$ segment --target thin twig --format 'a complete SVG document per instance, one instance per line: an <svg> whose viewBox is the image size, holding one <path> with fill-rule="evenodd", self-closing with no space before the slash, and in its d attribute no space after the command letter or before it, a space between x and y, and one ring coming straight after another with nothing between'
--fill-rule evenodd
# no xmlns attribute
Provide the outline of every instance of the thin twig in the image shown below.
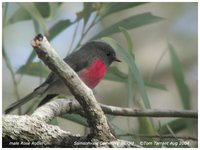
<svg viewBox="0 0 200 150"><path fill-rule="evenodd" d="M190 110L182 110L180 111L176 110L172 110L154 109L134 109L122 107L110 106L102 104L100 105L105 113L120 116L127 116L144 117L176 117L193 118L198 118L198 113Z"/></svg>

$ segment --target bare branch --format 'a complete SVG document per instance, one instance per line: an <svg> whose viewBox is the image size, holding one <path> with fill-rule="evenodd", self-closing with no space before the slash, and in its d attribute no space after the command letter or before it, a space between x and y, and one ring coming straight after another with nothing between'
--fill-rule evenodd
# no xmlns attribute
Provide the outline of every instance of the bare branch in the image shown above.
<svg viewBox="0 0 200 150"><path fill-rule="evenodd" d="M51 121L51 120L57 116L59 116L63 114L68 113L76 112L77 110L81 110L82 112L82 108L79 103L75 100L58 99L58 100L51 101L42 106L35 110L33 114L31 116L37 119L47 122ZM79 112L80 114L80 111Z"/></svg>
<svg viewBox="0 0 200 150"><path fill-rule="evenodd" d="M69 132L64 131L57 126L51 125L48 124L43 121L36 119L36 118L25 115L21 116L13 115L4 115L2 119L2 131L3 147L68 147L73 148L80 147L78 148L89 147L139 147L132 142L121 140L116 140L105 142L102 145L102 142L98 141L92 140L86 136L74 135L73 135Z"/></svg>
<svg viewBox="0 0 200 150"><path fill-rule="evenodd" d="M28 141L39 142L38 145L34 145L37 147L46 146L53 146L60 145L60 143L64 141L68 142L72 139L76 137L78 141L79 136L73 136L68 132L62 130L58 127L46 124L45 122L39 120L26 115L22 116L12 115L5 115L2 120L3 130L3 142L5 146L13 146L9 143L14 141L23 142ZM29 146L35 146L33 145L35 144L31 145Z"/></svg>
<svg viewBox="0 0 200 150"><path fill-rule="evenodd" d="M135 109L130 108L120 107L104 105L105 104L100 104L101 107L104 112L104 113L113 115L120 116L144 117L176 117L193 118L198 118L198 113L190 110L172 110L154 109L139 109L133 108Z"/></svg>
<svg viewBox="0 0 200 150"><path fill-rule="evenodd" d="M78 76L64 61L60 59L58 55L47 40L43 35L40 34L34 38L31 43L35 50L38 55L51 70L58 75L67 86L78 101L82 107L87 117L87 120L91 129L93 136L99 138L97 139L106 140L115 139L113 135L111 133L105 116L94 96L92 90L85 85Z"/></svg>
<svg viewBox="0 0 200 150"><path fill-rule="evenodd" d="M105 114L113 115L117 116L121 116L140 117L175 117L194 118L198 118L198 116L197 112L192 111L188 110L169 110L149 109L143 109L145 110L137 109L133 109L129 108L112 106L101 104L100 105ZM57 99L46 104L37 109L32 115L33 117L37 117L36 118L47 122L51 120L55 117L57 116L61 116L62 114L71 113L77 113L83 116L85 116L83 112L82 108L78 102L74 99L66 100L68 99Z"/></svg>

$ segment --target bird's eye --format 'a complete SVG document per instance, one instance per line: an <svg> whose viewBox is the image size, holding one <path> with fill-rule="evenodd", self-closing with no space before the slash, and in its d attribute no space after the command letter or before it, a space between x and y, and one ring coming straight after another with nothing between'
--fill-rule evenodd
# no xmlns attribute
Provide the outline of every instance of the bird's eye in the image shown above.
<svg viewBox="0 0 200 150"><path fill-rule="evenodd" d="M112 54L109 52L108 51L107 56L110 56Z"/></svg>

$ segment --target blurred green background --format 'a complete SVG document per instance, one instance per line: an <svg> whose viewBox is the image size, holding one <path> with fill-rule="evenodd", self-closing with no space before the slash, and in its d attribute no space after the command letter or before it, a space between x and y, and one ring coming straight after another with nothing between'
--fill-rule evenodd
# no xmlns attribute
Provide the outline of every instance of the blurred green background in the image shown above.
<svg viewBox="0 0 200 150"><path fill-rule="evenodd" d="M140 108L150 108L180 110L189 109L196 111L198 110L197 101L198 97L198 49L198 3L71 3L16 3L3 3L3 51L2 68L3 78L2 82L3 104L3 110L13 102L29 93L43 81L49 72L39 60L31 48L30 41L36 34L41 33L45 34L59 54L63 58L75 50L81 45L90 40L103 38L107 42L117 45L117 53L123 62L113 64L103 80L94 90L95 95L99 102L105 104L123 107ZM153 140L163 140L174 141L178 140L173 136L191 136L197 138L197 119L172 118L120 117L108 116L110 123L120 138L138 142L142 140L152 141ZM73 133L82 135L88 132L87 125L84 118L74 115L66 115L65 118L58 117L51 123L58 124L62 129L71 131ZM156 139L148 137L151 135L172 135L172 138ZM189 140L190 144L183 147L197 147L197 142ZM26 111L32 104L27 104L22 108L22 112ZM110 37L109 40L102 37ZM147 137L143 137L139 135L146 135ZM15 115L19 112L15 110ZM115 43L112 39L118 42Z"/></svg>

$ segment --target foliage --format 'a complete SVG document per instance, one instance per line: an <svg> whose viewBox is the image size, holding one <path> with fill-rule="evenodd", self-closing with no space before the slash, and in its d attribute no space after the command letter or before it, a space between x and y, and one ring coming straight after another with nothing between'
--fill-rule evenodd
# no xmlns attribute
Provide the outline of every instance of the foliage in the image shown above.
<svg viewBox="0 0 200 150"><path fill-rule="evenodd" d="M83 9L76 13L76 19L72 21L68 19L64 20L59 20L50 27L47 27L47 22L54 21L56 12L66 3L15 3L18 5L18 9L7 19L7 11L10 4L8 3L4 3L3 16L3 28L10 25L27 20L32 20L35 28L36 33L42 31L47 36L50 41L57 37L62 32L72 26L77 26L74 30L73 39L78 38L77 31L79 23L83 22L81 34L77 42L73 41L71 44L69 52L75 51L87 38L88 32L92 30L96 25L101 23L106 18L116 13L119 13L128 9L134 9L139 6L146 5L148 4L143 3L83 3ZM136 57L134 53L134 46L133 41L128 31L140 27L163 20L162 18L151 14L150 12L146 12L139 14L134 14L115 23L101 30L94 33L90 40L94 40L99 39L108 43L116 50L118 56L125 62L128 67L128 71L125 73L115 66L109 68L104 78L104 79L125 84L128 89L128 97L127 101L128 107L132 107L136 103L134 95L138 89L142 99L141 103L139 107L144 109L151 108L150 102L146 88L147 86L161 90L167 90L165 85L149 80L143 78L136 63ZM3 56L12 75L12 79L16 86L16 96L17 94L17 86L24 75L29 75L42 78L47 76L48 72L46 68L39 62L35 62L33 61L36 56L34 50L27 59L26 63L18 69L16 73L21 75L21 78L17 81L12 67L9 61L9 57L6 52L4 41L2 47L3 52ZM181 68L181 64L177 56L174 48L169 44L168 48L170 53L171 67L174 79L178 89L183 106L186 110L191 108L190 99L190 95L188 87L185 81L183 72ZM140 129L145 134L165 134L169 133L165 125L161 125L159 129L155 128L152 118L143 117L139 119ZM187 127L184 119L178 119L168 123L174 133L184 129ZM108 36L110 36L117 33L122 33L127 41L127 48L122 48L119 43ZM77 115L66 115L68 114L62 116L62 118L70 120L87 127L87 123L85 119ZM123 130L118 127L110 120L111 125L118 134L123 134L129 136L131 141L140 138L137 136L131 136ZM57 120L54 120L53 124L57 124ZM192 125L197 123L193 121Z"/></svg>
<svg viewBox="0 0 200 150"><path fill-rule="evenodd" d="M181 64L179 60L175 51L175 50L171 44L168 45L168 46L170 54L171 62L171 67L174 78L178 89L179 93L184 109L190 109L191 107L190 98L190 94L189 89L185 81L184 75Z"/></svg>

